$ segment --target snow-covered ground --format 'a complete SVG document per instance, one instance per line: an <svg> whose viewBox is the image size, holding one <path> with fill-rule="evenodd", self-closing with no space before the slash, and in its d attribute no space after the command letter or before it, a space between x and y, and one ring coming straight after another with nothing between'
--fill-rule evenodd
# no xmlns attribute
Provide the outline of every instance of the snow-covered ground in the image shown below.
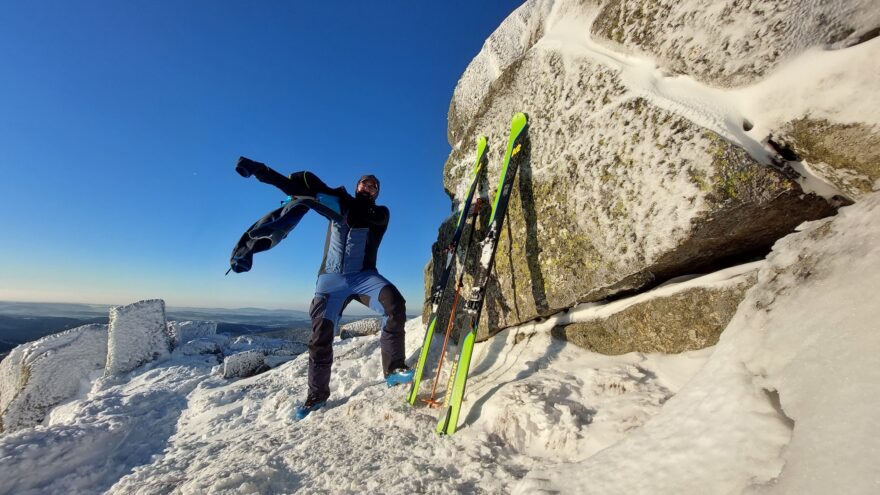
<svg viewBox="0 0 880 495"><path fill-rule="evenodd" d="M759 265L759 283L750 290L717 347L676 355L600 356L551 337L548 325L533 324L507 330L477 347L460 430L450 438L435 435L437 409L405 405L405 387L387 388L382 380L377 336L338 340L329 406L298 423L290 420L294 407L306 395L306 354L261 375L230 381L219 375L215 357L176 354L117 377L95 377L90 391L54 410L46 424L0 437L0 493L290 493L302 490L319 493L438 493L461 492L492 493L877 493L880 477L876 464L880 449L872 419L880 403L880 370L875 364L880 351L880 308L874 303L880 287L880 194L874 194L830 219L811 223L778 243L768 260ZM754 264L679 283L683 286L722 284ZM407 351L414 360L424 329L416 318L407 323ZM613 310L607 305L580 308L575 319ZM657 296L677 288L671 284L655 290ZM430 392L430 376L423 383L423 394Z"/></svg>
<svg viewBox="0 0 880 495"><path fill-rule="evenodd" d="M478 348L462 428L453 438L439 438L434 432L437 410L421 406L412 409L404 403L405 388L387 389L381 376L377 336L360 337L338 342L330 406L299 423L289 421L293 408L305 396L307 356L303 355L278 368L255 377L231 382L212 372L217 361L211 356L174 355L171 359L140 368L127 376L97 379L87 394L58 408L46 425L0 438L0 493L68 493L75 492L148 493L289 493L305 487L314 492L509 492L529 470L563 460L582 460L616 442L654 415L705 361L711 350L671 357L635 355L603 357L550 338L548 331L508 330ZM420 321L408 322L407 345L410 356L415 357L424 332ZM430 392L430 379L422 390Z"/></svg>

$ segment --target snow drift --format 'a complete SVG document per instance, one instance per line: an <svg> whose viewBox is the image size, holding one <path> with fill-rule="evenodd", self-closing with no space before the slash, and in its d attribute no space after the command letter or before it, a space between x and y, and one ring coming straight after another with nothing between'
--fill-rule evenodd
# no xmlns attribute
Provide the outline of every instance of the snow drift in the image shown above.
<svg viewBox="0 0 880 495"><path fill-rule="evenodd" d="M557 489L582 493L734 493L862 494L875 493L880 481L875 461L880 455L880 440L874 433L874 417L880 404L880 370L875 364L880 351L880 307L875 303L880 286L880 193L876 193L854 206L843 208L835 219L813 222L777 243L760 272L757 286L751 288L706 365L682 391L671 399L657 416L620 443L582 462L534 470L519 488L520 493Z"/></svg>

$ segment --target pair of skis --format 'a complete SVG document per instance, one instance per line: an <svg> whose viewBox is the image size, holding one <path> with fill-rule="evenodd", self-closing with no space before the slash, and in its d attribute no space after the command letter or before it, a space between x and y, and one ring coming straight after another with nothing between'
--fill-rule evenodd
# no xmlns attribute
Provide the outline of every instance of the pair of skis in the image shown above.
<svg viewBox="0 0 880 495"><path fill-rule="evenodd" d="M517 112L512 119L510 132L486 235L483 240L477 275L464 309L469 314L468 332L459 342L459 356L452 369L444 401L444 409L436 429L437 433L451 435L456 431L481 313L498 243L514 181L520 162L526 155L523 151L525 143L528 120L525 114ZM421 378L430 346L443 296L468 213L472 203L473 194L478 182L486 147L486 139L482 136L478 141L477 155L471 187L462 209L440 282L435 288L432 303L432 314L418 362L408 401L412 406L415 402ZM472 224L471 239L474 234ZM451 314L450 323L454 320Z"/></svg>
<svg viewBox="0 0 880 495"><path fill-rule="evenodd" d="M470 239L474 238L474 223L476 219L470 212L486 158L487 140L485 136L480 136L477 141L477 149L476 158L471 176L471 184L461 210L451 244L445 249L446 255L444 269L438 282L432 290L432 312L427 329L407 401L411 405L415 405L421 380L425 367L431 342L432 343L439 312L461 239L468 219L472 217ZM451 322L454 315L450 315Z"/></svg>

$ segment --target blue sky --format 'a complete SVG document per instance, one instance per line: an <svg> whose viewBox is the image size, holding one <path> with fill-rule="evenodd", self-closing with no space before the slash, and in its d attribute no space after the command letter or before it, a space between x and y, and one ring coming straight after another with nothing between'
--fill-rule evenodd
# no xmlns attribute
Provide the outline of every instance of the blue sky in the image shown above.
<svg viewBox="0 0 880 495"><path fill-rule="evenodd" d="M446 132L448 104L458 78L491 33L521 1L468 2L235 2L1 1L0 12L0 300L125 304L142 298L163 297L170 306L305 308L311 298L327 222L313 213L277 249L258 255L251 273L225 275L230 251L245 228L284 199L275 188L237 176L232 167L240 154L262 161L285 173L307 168L332 186L345 185L350 191L360 174L373 173L382 181L380 201L391 209L391 223L379 253L379 270L400 288L415 313L423 297L423 270L440 222L449 214L450 203L442 189L442 166L449 152Z"/></svg>

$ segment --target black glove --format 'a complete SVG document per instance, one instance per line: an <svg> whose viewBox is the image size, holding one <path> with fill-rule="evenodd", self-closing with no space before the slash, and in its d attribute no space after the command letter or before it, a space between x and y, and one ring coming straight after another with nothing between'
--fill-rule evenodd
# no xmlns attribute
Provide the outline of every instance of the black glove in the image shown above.
<svg viewBox="0 0 880 495"><path fill-rule="evenodd" d="M245 157L240 157L235 167L236 172L244 178L248 178L255 174L259 174L266 171L269 168L263 163L251 160Z"/></svg>

